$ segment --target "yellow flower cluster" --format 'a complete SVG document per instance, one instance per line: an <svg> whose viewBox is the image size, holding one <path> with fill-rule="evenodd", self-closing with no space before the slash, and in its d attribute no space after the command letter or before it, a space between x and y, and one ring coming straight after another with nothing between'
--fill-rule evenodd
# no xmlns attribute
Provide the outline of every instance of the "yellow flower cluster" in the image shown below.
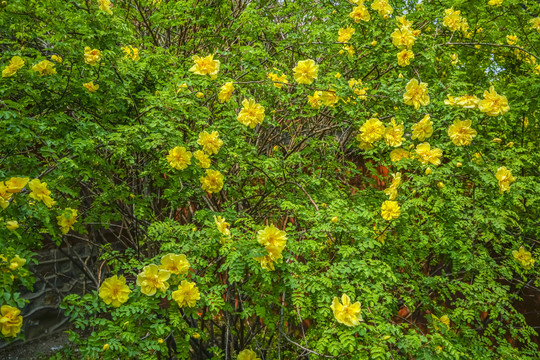
<svg viewBox="0 0 540 360"><path fill-rule="evenodd" d="M533 29L537 30L540 34L540 17L537 17L530 20L529 19L529 23L531 23Z"/></svg>
<svg viewBox="0 0 540 360"><path fill-rule="evenodd" d="M37 201L42 201L49 208L57 203L50 197L51 191L47 189L47 183L43 182L43 183L38 179L34 179L29 182L29 187L31 191L29 196Z"/></svg>
<svg viewBox="0 0 540 360"><path fill-rule="evenodd" d="M493 6L501 6L503 2L503 0L489 0L488 3L488 5Z"/></svg>
<svg viewBox="0 0 540 360"><path fill-rule="evenodd" d="M422 120L412 126L412 130L413 130L411 138L414 140L414 139L418 139L419 141L423 141L431 136L433 132L433 126L432 128L433 123L430 119L430 114L426 114Z"/></svg>
<svg viewBox="0 0 540 360"><path fill-rule="evenodd" d="M282 88L284 84L288 84L287 75L284 74L280 75L271 72L268 74L268 78L273 81L273 85L277 88L280 89Z"/></svg>
<svg viewBox="0 0 540 360"><path fill-rule="evenodd" d="M404 124L397 125L394 118L391 119L391 124L387 127L385 129L384 135L385 143L390 146L395 147L399 147L405 139L403 136L404 134Z"/></svg>
<svg viewBox="0 0 540 360"><path fill-rule="evenodd" d="M506 96L497 94L494 88L494 86L490 86L489 91L484 91L484 99L479 102L478 107L479 110L485 113L489 116L496 116L504 114L510 110Z"/></svg>
<svg viewBox="0 0 540 360"><path fill-rule="evenodd" d="M347 28L340 28L338 32L338 40L336 41L340 42L347 43L352 37L355 32L355 30L353 27L349 26L345 27Z"/></svg>
<svg viewBox="0 0 540 360"><path fill-rule="evenodd" d="M444 315L439 318L436 316L432 314L431 315L433 322L433 326L435 330L440 330L440 324L444 324L447 330L448 329L450 328L450 320L448 316L446 315Z"/></svg>
<svg viewBox="0 0 540 360"><path fill-rule="evenodd" d="M187 166L191 164L192 153L186 150L186 148L178 146L170 150L166 158L172 168L179 170L187 169Z"/></svg>
<svg viewBox="0 0 540 360"><path fill-rule="evenodd" d="M369 90L369 87L362 87L363 84L360 78L357 80L353 78L348 81L348 86L349 84L350 89L352 89L353 93L358 96L358 99L363 100L367 99L366 98L367 90Z"/></svg>
<svg viewBox="0 0 540 360"><path fill-rule="evenodd" d="M14 193L18 193L25 187L29 180L29 178L12 177L8 180L4 182L0 182L0 206L3 210L8 207L10 203L9 201Z"/></svg>
<svg viewBox="0 0 540 360"><path fill-rule="evenodd" d="M309 59L307 60L299 61L294 69L293 67L294 77L295 81L300 84L312 84L315 79L317 79L318 73L318 66L313 60Z"/></svg>
<svg viewBox="0 0 540 360"><path fill-rule="evenodd" d="M229 226L230 228L230 224L226 222L225 218L220 217L222 216L217 216L217 218L214 214L214 220L218 231L222 234L226 236L230 236L230 231Z"/></svg>
<svg viewBox="0 0 540 360"><path fill-rule="evenodd" d="M223 140L219 139L219 135L217 131L214 131L210 133L204 131L199 134L199 138L197 143L203 147L203 151L207 154L211 155L212 154L217 154L223 144Z"/></svg>
<svg viewBox="0 0 540 360"><path fill-rule="evenodd" d="M398 28L395 28L391 36L393 45L399 48L411 49L414 44L416 39L420 34L420 30L416 30L412 29L412 23L406 19L404 15L396 18L398 24Z"/></svg>
<svg viewBox="0 0 540 360"><path fill-rule="evenodd" d="M440 165L441 161L440 158L442 155L442 150L437 148L431 149L430 144L426 142L418 144L415 150L417 156L419 160L422 164L428 164L430 163L434 165Z"/></svg>
<svg viewBox="0 0 540 360"><path fill-rule="evenodd" d="M258 231L257 240L259 244L265 247L268 253L265 257L259 257L255 258L261 265L265 269L271 271L275 269L274 265L278 260L282 259L282 252L286 245L287 240L286 233L278 229L273 225L265 227L265 229Z"/></svg>
<svg viewBox="0 0 540 360"><path fill-rule="evenodd" d="M430 100L427 88L427 84L422 82L420 83L415 79L411 79L406 86L406 90L403 95L403 99L405 104L414 106L416 110L421 106L425 106L429 104Z"/></svg>
<svg viewBox="0 0 540 360"><path fill-rule="evenodd" d="M154 264L151 264L144 267L141 273L140 272L137 276L136 284L141 287L141 292L146 295L152 296L158 291L156 290L164 291L168 289L169 285L167 281L171 276L171 272L158 266Z"/></svg>
<svg viewBox="0 0 540 360"><path fill-rule="evenodd" d="M3 270L6 271L16 271L23 267L26 263L26 259L22 258L17 254L14 256L8 261L8 259L2 254L0 254L0 264L4 265L5 263L6 269Z"/></svg>
<svg viewBox="0 0 540 360"><path fill-rule="evenodd" d="M397 54L397 59L398 65L403 67L409 65L411 59L414 59L414 54L411 50L403 49L402 51Z"/></svg>
<svg viewBox="0 0 540 360"><path fill-rule="evenodd" d="M472 120L455 120L453 124L449 127L448 132L448 136L449 134L451 140L456 146L460 146L469 145L473 139L477 134L476 130L471 128Z"/></svg>
<svg viewBox="0 0 540 360"><path fill-rule="evenodd" d="M381 216L386 220L390 220L398 218L400 215L400 208L398 202L396 201L390 200L386 200L381 206Z"/></svg>
<svg viewBox="0 0 540 360"><path fill-rule="evenodd" d="M262 123L264 119L265 111L264 107L257 103L256 104L254 99L244 99L242 102L243 107L240 111L237 117L237 120L244 125L253 128L257 125Z"/></svg>
<svg viewBox="0 0 540 360"><path fill-rule="evenodd" d="M319 108L322 106L322 98L321 100L322 95L322 91L315 91L313 95L308 95L308 102L311 107L314 108L318 109Z"/></svg>
<svg viewBox="0 0 540 360"><path fill-rule="evenodd" d="M210 193L216 193L220 191L223 187L224 176L218 171L209 169L205 172L206 176L199 178L202 185L202 189Z"/></svg>
<svg viewBox="0 0 540 360"><path fill-rule="evenodd" d="M40 76L56 74L56 69L54 68L55 64L53 62L46 60L42 60L42 61L34 65L32 68L33 71L39 72Z"/></svg>
<svg viewBox="0 0 540 360"><path fill-rule="evenodd" d="M499 186L499 191L501 194L505 192L509 192L510 190L510 185L517 179L511 174L511 170L507 169L504 165L503 167L499 167L495 175L497 180L498 180Z"/></svg>
<svg viewBox="0 0 540 360"><path fill-rule="evenodd" d="M183 280L176 291L172 292L172 298L177 302L178 306L183 307L195 307L196 303L200 298L200 294L198 289L195 283L187 281L188 280Z"/></svg>
<svg viewBox="0 0 540 360"><path fill-rule="evenodd" d="M209 75L212 80L216 79L220 68L220 60L214 60L213 57L215 55L209 55L203 58L196 55L192 57L195 64L188 70L197 75Z"/></svg>
<svg viewBox="0 0 540 360"><path fill-rule="evenodd" d="M370 20L370 15L367 9L364 5L363 0L356 2L357 6L353 8L353 9L349 15L356 23L360 23L360 21L366 21L366 22Z"/></svg>
<svg viewBox="0 0 540 360"><path fill-rule="evenodd" d="M335 318L338 322L343 324L347 326L357 326L363 319L361 313L361 306L359 301L351 305L351 301L348 295L342 293L341 302L335 296L330 307L333 312Z"/></svg>
<svg viewBox="0 0 540 360"><path fill-rule="evenodd" d="M88 91L92 93L96 92L99 88L99 86L98 84L94 84L93 81L89 81L91 82L85 83L82 85L86 88L87 88Z"/></svg>
<svg viewBox="0 0 540 360"><path fill-rule="evenodd" d="M222 86L218 95L218 100L222 103L229 101L232 96L232 94L234 91L233 81L229 81Z"/></svg>
<svg viewBox="0 0 540 360"><path fill-rule="evenodd" d="M132 61L136 61L140 60L140 57L138 48L135 48L129 45L125 47L120 48L125 52L125 54L124 58L134 60Z"/></svg>
<svg viewBox="0 0 540 360"><path fill-rule="evenodd" d="M397 162L405 158L409 158L410 157L410 153L407 151L403 149L395 149L390 152L390 158L392 162Z"/></svg>
<svg viewBox="0 0 540 360"><path fill-rule="evenodd" d="M518 251L514 250L512 253L515 260L521 264L526 270L531 269L534 265L535 260L532 258L531 253L525 250L524 247L520 247Z"/></svg>
<svg viewBox="0 0 540 360"><path fill-rule="evenodd" d="M388 0L374 0L371 6L372 10L377 10L380 16L381 15L384 19L388 19L393 12L393 8L391 6L388 2Z"/></svg>
<svg viewBox="0 0 540 360"><path fill-rule="evenodd" d="M473 109L478 108L480 101L480 99L474 95L465 95L458 97L453 97L449 95L448 95L444 102L446 105L453 106L461 107L467 109Z"/></svg>
<svg viewBox="0 0 540 360"><path fill-rule="evenodd" d="M76 209L66 208L61 215L57 216L57 222L60 227L63 234L67 234L71 228L72 230L73 228L73 224L77 223L77 219L78 213Z"/></svg>
<svg viewBox="0 0 540 360"><path fill-rule="evenodd" d="M468 30L469 26L466 19L460 15L461 13L458 9L457 11L452 8L445 10L445 16L443 19L443 25L449 28L453 32L460 30L465 33Z"/></svg>
<svg viewBox="0 0 540 360"><path fill-rule="evenodd" d="M10 61L9 65L8 65L3 69L2 73L2 77L9 77L15 75L19 69L20 69L24 66L25 62L22 58L18 56L14 56Z"/></svg>
<svg viewBox="0 0 540 360"><path fill-rule="evenodd" d="M375 118L369 118L360 128L360 133L355 138L360 142L359 146L363 149L367 150L373 148L373 144L383 138L386 130L383 123L379 119Z"/></svg>
<svg viewBox="0 0 540 360"><path fill-rule="evenodd" d="M20 331L22 326L23 320L22 316L20 314L20 310L14 307L7 305L2 305L0 308L0 315L1 313L0 322L0 327L2 334L6 337L16 337Z"/></svg>
<svg viewBox="0 0 540 360"><path fill-rule="evenodd" d="M397 198L398 194L397 189L401 183L402 181L401 174L399 171L398 173L392 174L392 181L390 185L387 189L384 190L384 193L389 196L389 200L394 200Z"/></svg>
<svg viewBox="0 0 540 360"><path fill-rule="evenodd" d="M258 355L253 351L248 349L247 349L243 349L238 355L237 360L262 360L256 356Z"/></svg>
<svg viewBox="0 0 540 360"><path fill-rule="evenodd" d="M117 277L119 276L115 275L111 277L104 280L100 287L98 292L98 296L108 305L112 305L114 307L118 307L124 303L128 301L129 295L131 293L131 289L126 285L126 280L123 276Z"/></svg>
<svg viewBox="0 0 540 360"><path fill-rule="evenodd" d="M100 50L96 49L92 49L89 47L85 47L84 52L84 57L85 63L94 66L98 64L101 60L101 56L102 54Z"/></svg>
<svg viewBox="0 0 540 360"><path fill-rule="evenodd" d="M101 10L109 14L110 15L112 15L111 5L111 1L109 0L98 0L99 8Z"/></svg>

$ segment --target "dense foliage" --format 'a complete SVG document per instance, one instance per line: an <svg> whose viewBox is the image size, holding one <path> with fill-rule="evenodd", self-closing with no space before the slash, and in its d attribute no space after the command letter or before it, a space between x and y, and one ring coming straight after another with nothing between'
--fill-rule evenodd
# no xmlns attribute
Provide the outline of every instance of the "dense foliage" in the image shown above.
<svg viewBox="0 0 540 360"><path fill-rule="evenodd" d="M74 326L69 338L74 344L57 358L324 359L536 359L540 354L533 338L538 335L516 308L524 289L538 290L539 200L540 3L527 0L355 1L129 0L10 0L0 3L0 132L0 263L1 333L7 338L16 337L25 321L20 286L31 288L34 280L28 266L45 241L62 248L82 241L100 250L97 266L83 265L96 287L85 294L71 294L62 305Z"/></svg>

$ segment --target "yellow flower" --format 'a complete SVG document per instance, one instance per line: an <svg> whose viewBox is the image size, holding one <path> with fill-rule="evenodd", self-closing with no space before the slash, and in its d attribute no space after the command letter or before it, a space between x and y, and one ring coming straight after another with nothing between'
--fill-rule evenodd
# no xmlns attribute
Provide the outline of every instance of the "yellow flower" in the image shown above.
<svg viewBox="0 0 540 360"><path fill-rule="evenodd" d="M345 28L340 28L338 32L338 42L342 42L346 43L350 40L352 36L355 32L355 30L353 27L349 26Z"/></svg>
<svg viewBox="0 0 540 360"><path fill-rule="evenodd" d="M269 247L278 251L281 251L286 247L287 237L285 232L278 229L273 225L269 225L271 226L267 226L262 230L258 230L257 240L259 244L264 246L268 248Z"/></svg>
<svg viewBox="0 0 540 360"><path fill-rule="evenodd" d="M17 71L23 67L25 63L23 59L22 58L18 56L14 56L10 61L9 65L5 67L2 73L2 77L9 77L14 75Z"/></svg>
<svg viewBox="0 0 540 360"><path fill-rule="evenodd" d="M453 98L454 102L452 105L459 106L466 109L473 109L477 108L481 100L474 95L464 95L462 96Z"/></svg>
<svg viewBox="0 0 540 360"><path fill-rule="evenodd" d="M204 131L199 134L199 138L197 143L202 146L205 153L210 154L217 154L224 142L220 139L217 130L210 133Z"/></svg>
<svg viewBox="0 0 540 360"><path fill-rule="evenodd" d="M503 2L503 0L489 0L488 3L488 5L493 6L501 6Z"/></svg>
<svg viewBox="0 0 540 360"><path fill-rule="evenodd" d="M464 33L468 28L467 20L461 17L459 9L456 11L451 8L445 10L445 16L443 19L443 25L449 28L453 32L461 29Z"/></svg>
<svg viewBox="0 0 540 360"><path fill-rule="evenodd" d="M210 167L211 163L211 161L208 155L202 151L200 150L198 150L193 153L193 157L194 157L198 160L199 164L200 167L205 169Z"/></svg>
<svg viewBox="0 0 540 360"><path fill-rule="evenodd" d="M30 197L38 201L42 201L48 207L53 206L56 202L50 197L51 191L47 189L47 183L43 182L43 183L38 179L34 179L29 183L30 193Z"/></svg>
<svg viewBox="0 0 540 360"><path fill-rule="evenodd" d="M408 158L410 157L410 153L407 151L403 149L395 149L390 152L390 158L392 162L397 162L401 160L401 159Z"/></svg>
<svg viewBox="0 0 540 360"><path fill-rule="evenodd" d="M344 53L341 51L347 51L348 55L353 56L355 53L354 46L352 45L344 45L343 48L344 49L340 51L340 54Z"/></svg>
<svg viewBox="0 0 540 360"><path fill-rule="evenodd" d="M381 208L381 216L386 220L390 220L398 218L400 215L400 208L397 201L386 200L382 205Z"/></svg>
<svg viewBox="0 0 540 360"><path fill-rule="evenodd" d="M141 287L141 292L146 295L151 296L155 294L157 290L164 291L170 286L167 282L171 274L168 270L160 269L156 264L152 264L144 267L142 272L137 275L136 284Z"/></svg>
<svg viewBox="0 0 540 360"><path fill-rule="evenodd" d="M204 94L201 92L197 92L196 95L196 97L201 99L204 98Z"/></svg>
<svg viewBox="0 0 540 360"><path fill-rule="evenodd" d="M275 269L274 262L273 258L269 255L265 255L267 256L259 257L255 257L254 259L258 262L259 262L262 268L269 271L274 271Z"/></svg>
<svg viewBox="0 0 540 360"><path fill-rule="evenodd" d="M363 320L361 314L361 306L359 301L351 305L351 301L348 295L343 294L341 298L341 304L337 297L334 298L330 307L333 311L335 319L339 322L347 326L357 326Z"/></svg>
<svg viewBox="0 0 540 360"><path fill-rule="evenodd" d="M433 325L435 329L436 330L440 330L439 323L441 323L445 325L447 329L450 327L450 320L448 316L446 315L444 315L439 318L436 316L432 314L431 314L433 321Z"/></svg>
<svg viewBox="0 0 540 360"><path fill-rule="evenodd" d="M237 360L261 360L261 359L257 357L256 353L254 351L247 349L243 349L238 355Z"/></svg>
<svg viewBox="0 0 540 360"><path fill-rule="evenodd" d="M456 167L462 167L462 163L461 162L457 162L456 165Z"/></svg>
<svg viewBox="0 0 540 360"><path fill-rule="evenodd" d="M284 84L288 84L287 77L284 73L280 76L274 73L269 73L268 76L268 78L275 82L272 84L277 88L281 89L282 88Z"/></svg>
<svg viewBox="0 0 540 360"><path fill-rule="evenodd" d="M403 95L404 103L408 105L413 105L417 110L421 105L424 106L430 104L430 99L428 94L427 85L426 83L420 83L415 79L411 79L406 86L406 91Z"/></svg>
<svg viewBox="0 0 540 360"><path fill-rule="evenodd" d="M385 19L389 18L389 16L393 13L393 9L388 2L388 0L374 0L371 6L372 10L377 10L380 15Z"/></svg>
<svg viewBox="0 0 540 360"><path fill-rule="evenodd" d="M139 52L138 48L135 48L129 45L125 47L120 48L125 52L125 54L124 58L126 59L130 59L134 61L136 61L140 60Z"/></svg>
<svg viewBox="0 0 540 360"><path fill-rule="evenodd" d="M416 38L413 32L410 28L403 27L394 29L394 31L391 35L392 39L392 43L399 48L404 48L411 49L415 42Z"/></svg>
<svg viewBox="0 0 540 360"><path fill-rule="evenodd" d="M371 118L365 122L360 128L360 133L357 135L356 140L371 144L383 138L385 132L385 128L382 122L375 118Z"/></svg>
<svg viewBox="0 0 540 360"><path fill-rule="evenodd" d="M20 310L14 307L7 305L3 305L0 309L0 315L1 313L0 322L0 326L2 334L6 337L15 337L20 331L22 326L23 320L22 316L20 314Z"/></svg>
<svg viewBox="0 0 540 360"><path fill-rule="evenodd" d="M262 123L264 119L265 111L264 107L257 103L256 104L254 99L244 99L242 102L243 107L237 116L237 120L244 125L253 128L257 125Z"/></svg>
<svg viewBox="0 0 540 360"><path fill-rule="evenodd" d="M444 187L444 183L440 182L438 182L437 185L438 188L442 190Z"/></svg>
<svg viewBox="0 0 540 360"><path fill-rule="evenodd" d="M387 189L384 190L384 193L389 196L389 200L396 200L394 199L398 196L397 189L401 183L401 174L399 171L398 173L392 174L393 179L390 185Z"/></svg>
<svg viewBox="0 0 540 360"><path fill-rule="evenodd" d="M428 167L427 169L426 167L425 174L426 175L430 175L432 173L432 169Z"/></svg>
<svg viewBox="0 0 540 360"><path fill-rule="evenodd" d="M161 263L160 268L168 271L174 274L186 274L190 267L190 265L185 255L183 254L178 255L178 254L169 253L161 258Z"/></svg>
<svg viewBox="0 0 540 360"><path fill-rule="evenodd" d="M230 232L229 228L230 224L225 221L225 219L220 216L217 216L217 218L214 214L214 220L217 228L220 233L226 236L230 236Z"/></svg>
<svg viewBox="0 0 540 360"><path fill-rule="evenodd" d="M403 67L409 65L411 59L414 59L414 54L411 50L403 49L402 51L397 54L397 57L398 65Z"/></svg>
<svg viewBox="0 0 540 360"><path fill-rule="evenodd" d="M476 130L471 128L472 120L455 120L453 124L449 127L448 132L451 140L456 146L460 146L469 145L473 139L477 134Z"/></svg>
<svg viewBox="0 0 540 360"><path fill-rule="evenodd" d="M172 293L172 297L177 303L179 307L195 307L196 303L200 298L200 294L198 289L195 283L186 281L188 280L183 280L179 286L177 290Z"/></svg>
<svg viewBox="0 0 540 360"><path fill-rule="evenodd" d="M516 35L507 35L506 38L508 45L513 45L517 43L518 41L518 39Z"/></svg>
<svg viewBox="0 0 540 360"><path fill-rule="evenodd" d="M218 99L219 99L221 103L229 101L232 96L232 94L234 91L233 81L229 81L222 86L220 91L218 95Z"/></svg>
<svg viewBox="0 0 540 360"><path fill-rule="evenodd" d="M40 76L56 74L56 70L54 67L54 63L51 62L47 60L42 60L42 61L36 64L32 67L32 71L33 70L40 73Z"/></svg>
<svg viewBox="0 0 540 360"><path fill-rule="evenodd" d="M430 163L434 165L440 165L441 161L439 160L442 155L442 150L435 148L431 149L429 143L425 142L425 143L418 144L415 150L416 154L419 156L419 160L422 164L426 164Z"/></svg>
<svg viewBox="0 0 540 360"><path fill-rule="evenodd" d="M6 186L4 182L0 182L0 206L3 210L4 209L8 207L10 203L9 201L10 199L13 195L12 193L8 192L8 187Z"/></svg>
<svg viewBox="0 0 540 360"><path fill-rule="evenodd" d="M403 136L404 132L404 124L397 125L394 118L392 118L390 126L386 127L384 134L384 138L387 145L394 147L400 146L405 139Z"/></svg>
<svg viewBox="0 0 540 360"><path fill-rule="evenodd" d="M361 3L357 5L359 6L354 7L352 11L349 15L357 24L361 21L366 21L366 22L370 20L370 15L366 7Z"/></svg>
<svg viewBox="0 0 540 360"><path fill-rule="evenodd" d="M325 106L333 107L339 100L339 98L337 96L335 91L331 90L327 91L323 91L321 96L321 100Z"/></svg>
<svg viewBox="0 0 540 360"><path fill-rule="evenodd" d="M447 95L447 99L444 100L444 104L446 105L453 106L455 105L455 98L450 95Z"/></svg>
<svg viewBox="0 0 540 360"><path fill-rule="evenodd" d="M511 175L511 170L508 170L504 165L503 167L499 167L495 175L499 183L499 191L501 194L507 191L509 192L510 190L510 185L517 179Z"/></svg>
<svg viewBox="0 0 540 360"><path fill-rule="evenodd" d="M51 56L51 60L52 60L58 63L62 63L63 61L62 57L58 55L53 55Z"/></svg>
<svg viewBox="0 0 540 360"><path fill-rule="evenodd" d="M538 30L536 31L540 32L540 17L537 17L530 20L528 22L532 24L532 28Z"/></svg>
<svg viewBox="0 0 540 360"><path fill-rule="evenodd" d="M131 289L126 285L126 281L125 277L115 275L111 277L104 280L99 289L98 295L107 305L111 305L114 307L119 307L124 303L128 301L129 296Z"/></svg>
<svg viewBox="0 0 540 360"><path fill-rule="evenodd" d="M318 72L318 66L313 60L309 59L307 60L299 61L294 69L293 67L295 81L301 84L311 84L317 78Z"/></svg>
<svg viewBox="0 0 540 360"><path fill-rule="evenodd" d="M319 109L322 104L322 98L321 100L322 95L322 91L315 91L313 95L313 96L308 95L308 102L312 108L314 108Z"/></svg>
<svg viewBox="0 0 540 360"><path fill-rule="evenodd" d="M179 170L187 169L187 166L191 164L192 153L188 151L183 147L177 146L169 151L169 153L166 158L172 168Z"/></svg>
<svg viewBox="0 0 540 360"><path fill-rule="evenodd" d="M502 115L510 110L506 96L497 94L493 86L492 85L488 91L484 91L484 99L480 101L478 106L479 110L485 113L489 116L495 116Z"/></svg>
<svg viewBox="0 0 540 360"><path fill-rule="evenodd" d="M91 82L85 83L84 82L83 86L88 89L88 91L92 93L96 92L99 88L99 86L98 84L94 84L93 81L89 81Z"/></svg>
<svg viewBox="0 0 540 360"><path fill-rule="evenodd" d="M426 114L422 120L412 126L413 133L411 138L414 140L414 139L418 139L419 141L423 141L431 136L433 132L433 126L432 128L433 123L430 119L430 114Z"/></svg>
<svg viewBox="0 0 540 360"><path fill-rule="evenodd" d="M63 234L67 234L71 228L73 231L73 226L77 221L78 212L76 209L66 208L61 215L57 216L57 223L60 227Z"/></svg>
<svg viewBox="0 0 540 360"><path fill-rule="evenodd" d="M92 49L89 47L85 47L84 52L84 57L85 63L93 66L98 65L101 60L101 58L102 52L97 49Z"/></svg>
<svg viewBox="0 0 540 360"><path fill-rule="evenodd" d="M220 65L220 60L214 60L213 57L215 55L209 55L203 58L196 55L192 57L192 58L195 63L189 70L191 72L198 75L210 75L211 79L215 79L219 71Z"/></svg>
<svg viewBox="0 0 540 360"><path fill-rule="evenodd" d="M26 259L22 258L18 255L15 255L10 261L8 266L11 271L15 271L17 270L26 264Z"/></svg>
<svg viewBox="0 0 540 360"><path fill-rule="evenodd" d="M199 178L202 185L202 189L210 193L216 193L220 191L223 187L223 183L224 177L220 172L216 170L212 170L208 169L206 172L206 176Z"/></svg>
<svg viewBox="0 0 540 360"><path fill-rule="evenodd" d="M532 258L531 253L525 250L524 247L520 247L518 251L514 250L512 253L515 260L521 263L521 264L526 270L531 269L534 265L535 260Z"/></svg>
<svg viewBox="0 0 540 360"><path fill-rule="evenodd" d="M110 345L107 343L103 345L102 350L105 351L109 350L110 349Z"/></svg>
<svg viewBox="0 0 540 360"><path fill-rule="evenodd" d="M459 59L458 58L458 54L456 53L454 53L450 55L452 65L456 65L458 63Z"/></svg>
<svg viewBox="0 0 540 360"><path fill-rule="evenodd" d="M112 12L110 8L111 6L111 1L109 0L98 0L99 5L99 9L105 12L106 12L110 15L112 15Z"/></svg>
<svg viewBox="0 0 540 360"><path fill-rule="evenodd" d="M10 220L12 221L6 221L6 228L11 231L13 231L19 228L18 221L14 220Z"/></svg>
<svg viewBox="0 0 540 360"><path fill-rule="evenodd" d="M4 183L7 188L7 192L12 193L19 193L26 185L29 181L29 178L12 177Z"/></svg>

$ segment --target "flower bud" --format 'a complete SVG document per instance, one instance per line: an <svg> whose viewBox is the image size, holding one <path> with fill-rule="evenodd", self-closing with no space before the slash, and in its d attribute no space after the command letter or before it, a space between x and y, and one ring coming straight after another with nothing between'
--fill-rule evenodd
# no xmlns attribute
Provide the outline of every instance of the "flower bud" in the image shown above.
<svg viewBox="0 0 540 360"><path fill-rule="evenodd" d="M425 175L430 175L432 173L432 169L428 167L425 171Z"/></svg>
<svg viewBox="0 0 540 360"><path fill-rule="evenodd" d="M437 186L439 189L443 189L444 188L444 184L442 182L438 182Z"/></svg>

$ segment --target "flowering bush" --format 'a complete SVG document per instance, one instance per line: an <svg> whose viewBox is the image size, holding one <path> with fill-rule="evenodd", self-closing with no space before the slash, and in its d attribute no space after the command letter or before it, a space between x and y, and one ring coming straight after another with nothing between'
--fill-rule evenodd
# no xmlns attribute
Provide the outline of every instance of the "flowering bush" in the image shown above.
<svg viewBox="0 0 540 360"><path fill-rule="evenodd" d="M535 359L539 357L537 327L520 309L526 294L538 294L539 184L539 79L540 3L528 1L261 1L121 0L115 1L9 0L0 8L1 53L0 104L0 203L1 331L6 339L22 335L27 323L20 286L32 289L34 279L28 267L43 244L60 247L83 241L100 255L96 263L77 262L96 283L85 294L69 294L61 305L72 324L71 345L56 358L153 359L428 359Z"/></svg>

